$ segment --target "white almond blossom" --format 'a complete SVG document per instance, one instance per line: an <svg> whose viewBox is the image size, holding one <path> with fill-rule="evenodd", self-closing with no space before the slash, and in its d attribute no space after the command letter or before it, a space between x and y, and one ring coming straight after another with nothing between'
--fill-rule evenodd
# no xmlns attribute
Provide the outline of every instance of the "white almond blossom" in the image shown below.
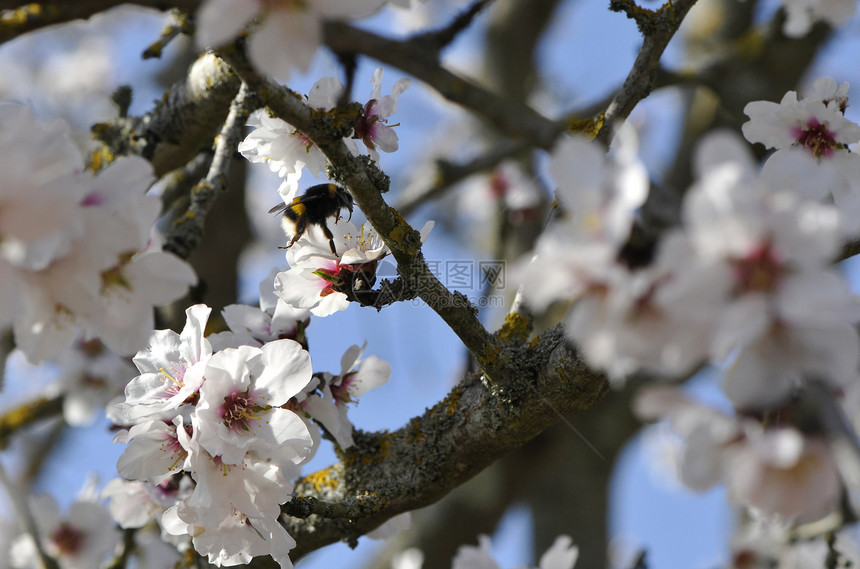
<svg viewBox="0 0 860 569"><path fill-rule="evenodd" d="M290 339L304 342L304 329L309 323L310 311L290 306L274 293L274 280L277 274L286 269L274 267L260 283L260 307L237 304L229 305L223 309L222 314L230 331L213 334L208 338L215 350L246 345L261 347L264 343L280 339Z"/></svg>
<svg viewBox="0 0 860 569"><path fill-rule="evenodd" d="M63 417L67 424L74 426L88 426L95 420L98 411L103 409L110 400L122 394L127 380L135 375L135 368L128 360L107 349L101 341L97 340L84 341L80 338L62 352L56 360L60 373L58 381L49 388L49 395L63 394Z"/></svg>
<svg viewBox="0 0 860 569"><path fill-rule="evenodd" d="M371 157L375 162L379 161L378 149L388 153L395 152L398 148L398 137L393 128L387 124L388 118L397 111L397 104L399 96L411 85L411 80L407 78L402 78L395 82L391 94L382 96L381 91L383 68L377 68L374 72L371 80L373 87L369 100L364 104L362 117L358 121L355 127L355 138L361 139L367 148Z"/></svg>
<svg viewBox="0 0 860 569"><path fill-rule="evenodd" d="M635 211L646 199L648 188L647 172L635 156L636 144L633 134L623 130L616 150L608 159L601 147L585 138L571 137L562 139L553 150L549 170L557 186L557 194L563 217L542 235L535 248L535 256L530 265L519 268L526 298L534 309L543 310L556 300L575 300L581 295L600 286L606 274L615 270L618 249L629 235Z"/></svg>
<svg viewBox="0 0 860 569"><path fill-rule="evenodd" d="M120 532L115 526L106 508L95 500L82 497L71 504L66 515L62 514L55 500L49 496L37 496L32 499L31 510L37 526L41 543L46 553L57 561L60 569L91 569L99 566L120 543ZM12 567L19 569L28 569L42 566L38 552L31 536L25 532L13 541L9 554Z"/></svg>
<svg viewBox="0 0 860 569"><path fill-rule="evenodd" d="M734 366L726 372L725 389L736 406L758 408L780 402L798 386L806 373L819 377L838 387L854 380L860 354L853 325L860 317L860 308L841 276L830 265L839 247L839 217L833 206L800 199L797 195L773 190L769 180L738 160L722 160L735 152L724 145L737 145L737 140L721 137L704 144L700 153L701 176L684 200L683 230L667 237L662 261L674 277L658 290L658 302L680 322L711 327L710 356L720 361L734 354Z"/></svg>
<svg viewBox="0 0 860 569"><path fill-rule="evenodd" d="M816 158L826 158L860 140L860 126L844 117L847 100L848 83L844 83L838 87L832 78L827 77L816 80L811 94L800 99L795 91L788 91L779 103L756 101L748 103L743 111L751 119L741 127L748 141L762 143L768 148L782 149L791 146L805 147Z"/></svg>
<svg viewBox="0 0 860 569"><path fill-rule="evenodd" d="M248 120L248 126L255 128L238 146L238 151L248 160L253 163L266 163L272 172L285 179L283 198L285 203L289 203L295 195L290 195L290 190L298 188L298 182L305 167L316 177L324 171L327 161L318 147L308 138L294 127L281 119L269 115L264 108L253 113Z"/></svg>
<svg viewBox="0 0 860 569"><path fill-rule="evenodd" d="M83 158L60 123L36 122L29 107L5 103L0 106L0 146L6 161L0 199L0 323L12 324L16 344L33 364L59 355L84 330L88 336L99 337L109 348L124 355L134 353L143 345L152 327L154 305L162 304L182 296L196 279L189 265L171 254L149 250L150 233L160 208L158 197L145 195L153 179L151 164L139 157L119 158L95 175L82 170Z"/></svg>
<svg viewBox="0 0 860 569"><path fill-rule="evenodd" d="M291 268L277 274L275 278L275 292L287 304L298 309L306 309L316 316L326 316L347 308L355 293L369 290L374 286L379 261L391 252L368 222L359 227L348 220L341 218L328 225L337 253L332 255L328 238L317 227L310 227L287 252L286 257ZM426 241L435 223L429 220L420 231L421 242Z"/></svg>
<svg viewBox="0 0 860 569"><path fill-rule="evenodd" d="M313 420L318 421L335 440L342 450L353 446L352 430L353 426L347 416L347 404L354 403L366 392L387 382L391 372L391 365L375 356L360 360L367 343L362 346L353 345L345 352L341 360L341 370L339 375L324 373L318 375L318 381L299 398L299 408L310 416Z"/></svg>
<svg viewBox="0 0 860 569"><path fill-rule="evenodd" d="M199 444L213 456L218 456L223 463L233 465L241 463L247 452L254 451L263 456L280 456L280 462L292 461L299 464L309 453L312 442L303 421L292 411L280 408L310 383L312 373L309 355L296 341L285 339L266 343L260 348L245 346L225 349L214 354L207 362L205 370L206 379L200 390L200 399L195 408L192 419L195 432L199 432Z"/></svg>
<svg viewBox="0 0 860 569"><path fill-rule="evenodd" d="M203 375L206 363L212 353L211 345L203 335L211 308L204 305L195 305L186 309L187 321L180 335L168 330L153 331L148 346L134 357L134 362L141 374L130 381L125 390L125 400L110 410L111 419L117 424L126 425L150 418L172 420L181 405L198 392L203 382Z"/></svg>
<svg viewBox="0 0 860 569"><path fill-rule="evenodd" d="M675 464L679 480L695 491L704 491L721 482L725 483L733 500L749 508L762 517L784 524L805 523L815 521L834 511L838 507L842 485L835 457L828 442L820 435L802 433L791 426L774 425L764 428L755 419L731 416L693 401L674 387L654 386L640 391L634 404L635 412L645 420L666 419L683 442Z"/></svg>
<svg viewBox="0 0 860 569"><path fill-rule="evenodd" d="M845 235L854 238L860 231L860 156L850 150L849 145L860 141L860 126L844 117L845 110L848 105L848 83L838 86L833 79L827 77L816 80L812 93L799 100L795 91L788 92L779 104L765 101L750 102L744 110L751 120L743 125L744 136L751 142L759 142L777 150L765 163L762 170L777 190L793 192L807 199L834 201L839 210Z"/></svg>
<svg viewBox="0 0 860 569"><path fill-rule="evenodd" d="M193 489L192 479L187 475L169 477L158 484L152 484L136 480L128 480L121 478L115 478L107 483L100 496L109 500L108 506L112 517L122 529L135 528L141 528L152 522L160 520L165 511L175 505L179 501L188 497Z"/></svg>

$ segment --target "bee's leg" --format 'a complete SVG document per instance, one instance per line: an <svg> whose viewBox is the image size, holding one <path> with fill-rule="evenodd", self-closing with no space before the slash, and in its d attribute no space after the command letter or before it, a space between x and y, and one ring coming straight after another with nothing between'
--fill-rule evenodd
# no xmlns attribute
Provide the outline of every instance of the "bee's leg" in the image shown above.
<svg viewBox="0 0 860 569"><path fill-rule="evenodd" d="M325 222L321 226L324 233L327 238L328 238L330 247L332 254L337 255L335 244L333 239L333 235L331 231Z"/></svg>
<svg viewBox="0 0 860 569"><path fill-rule="evenodd" d="M305 219L301 218L296 222L295 231L294 235L289 243L285 248L290 248L304 233L306 229L307 224Z"/></svg>

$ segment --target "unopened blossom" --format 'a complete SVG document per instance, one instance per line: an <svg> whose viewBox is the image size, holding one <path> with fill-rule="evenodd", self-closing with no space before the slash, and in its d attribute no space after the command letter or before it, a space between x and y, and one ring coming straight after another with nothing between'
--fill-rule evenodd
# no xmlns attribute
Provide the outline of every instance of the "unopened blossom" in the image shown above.
<svg viewBox="0 0 860 569"><path fill-rule="evenodd" d="M91 569L99 566L120 542L120 533L114 525L110 515L105 507L92 499L82 498L72 503L67 514L62 514L56 502L49 496L34 497L31 509L35 520L42 546L47 554L57 561L60 569ZM17 569L27 569L41 565L40 557L32 538L29 534L23 533L13 542L9 554L13 567Z"/></svg>
<svg viewBox="0 0 860 569"><path fill-rule="evenodd" d="M197 30L195 38L199 48L218 47L237 36L252 19L258 18L262 21L252 30L247 47L250 60L259 70L285 82L293 71L307 72L317 48L322 44L322 25L324 19L355 19L371 14L383 6L387 0L353 0L346 2L335 0L315 0L304 2L285 0L274 2L259 0L205 0L197 13Z"/></svg>
<svg viewBox="0 0 860 569"><path fill-rule="evenodd" d="M390 153L396 151L398 147L398 137L392 126L388 125L388 118L397 111L397 104L400 94L410 86L411 80L407 78L402 78L395 82L391 94L383 96L381 92L383 69L378 67L374 72L371 80L373 87L369 100L364 104L362 115L356 123L354 136L363 141L374 161L378 162L379 156L377 149Z"/></svg>

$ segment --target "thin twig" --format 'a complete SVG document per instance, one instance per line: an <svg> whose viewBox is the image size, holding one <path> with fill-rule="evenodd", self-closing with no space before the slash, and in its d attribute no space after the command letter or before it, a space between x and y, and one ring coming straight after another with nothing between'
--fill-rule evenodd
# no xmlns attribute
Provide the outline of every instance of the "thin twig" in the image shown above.
<svg viewBox="0 0 860 569"><path fill-rule="evenodd" d="M697 0L670 0L655 12L639 8L632 0L612 0L611 9L625 12L637 21L637 25L644 35L643 44L631 69L621 88L605 111L602 126L596 138L605 146L609 146L618 125L626 119L638 103L650 94L663 52L670 41L674 36L691 7L695 4Z"/></svg>
<svg viewBox="0 0 860 569"><path fill-rule="evenodd" d="M420 206L441 196L456 184L474 175L489 171L497 166L503 161L532 151L530 144L507 141L503 141L496 147L467 163L455 163L442 159L436 161L432 184L420 193L403 198L395 206L403 216L407 217Z"/></svg>
<svg viewBox="0 0 860 569"><path fill-rule="evenodd" d="M458 35L469 27L477 15L485 9L494 0L476 0L471 6L459 14L450 24L443 28L418 34L412 37L411 41L417 44L432 53L438 53L442 49L452 43Z"/></svg>
<svg viewBox="0 0 860 569"><path fill-rule="evenodd" d="M145 50L142 55L142 59L160 58L164 49L174 38L183 33L189 35L193 33L187 14L177 9L172 9L169 14L170 20L161 33L160 37L149 46Z"/></svg>
<svg viewBox="0 0 860 569"><path fill-rule="evenodd" d="M518 140L524 140L537 147L548 149L565 126L541 115L530 107L501 97L468 79L459 76L440 65L434 56L421 47L421 42L403 41L388 39L341 22L326 22L324 26L324 38L327 45L337 53L350 53L363 54L396 67L423 81L450 101L470 110L490 123L497 129Z"/></svg>
<svg viewBox="0 0 860 569"><path fill-rule="evenodd" d="M218 196L227 191L227 177L235 150L242 135L247 118L256 107L256 99L250 96L247 85L243 83L230 108L228 116L216 141L215 152L207 176L192 188L188 209L186 214L176 220L167 237L164 249L186 260L202 238L205 219Z"/></svg>

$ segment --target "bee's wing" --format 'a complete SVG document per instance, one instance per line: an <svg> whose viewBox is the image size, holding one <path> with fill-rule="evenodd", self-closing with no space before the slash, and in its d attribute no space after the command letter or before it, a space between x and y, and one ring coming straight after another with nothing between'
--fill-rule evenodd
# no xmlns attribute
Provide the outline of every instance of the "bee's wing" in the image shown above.
<svg viewBox="0 0 860 569"><path fill-rule="evenodd" d="M268 212L270 214L282 214L288 209L289 205L285 203L281 203L271 208Z"/></svg>

